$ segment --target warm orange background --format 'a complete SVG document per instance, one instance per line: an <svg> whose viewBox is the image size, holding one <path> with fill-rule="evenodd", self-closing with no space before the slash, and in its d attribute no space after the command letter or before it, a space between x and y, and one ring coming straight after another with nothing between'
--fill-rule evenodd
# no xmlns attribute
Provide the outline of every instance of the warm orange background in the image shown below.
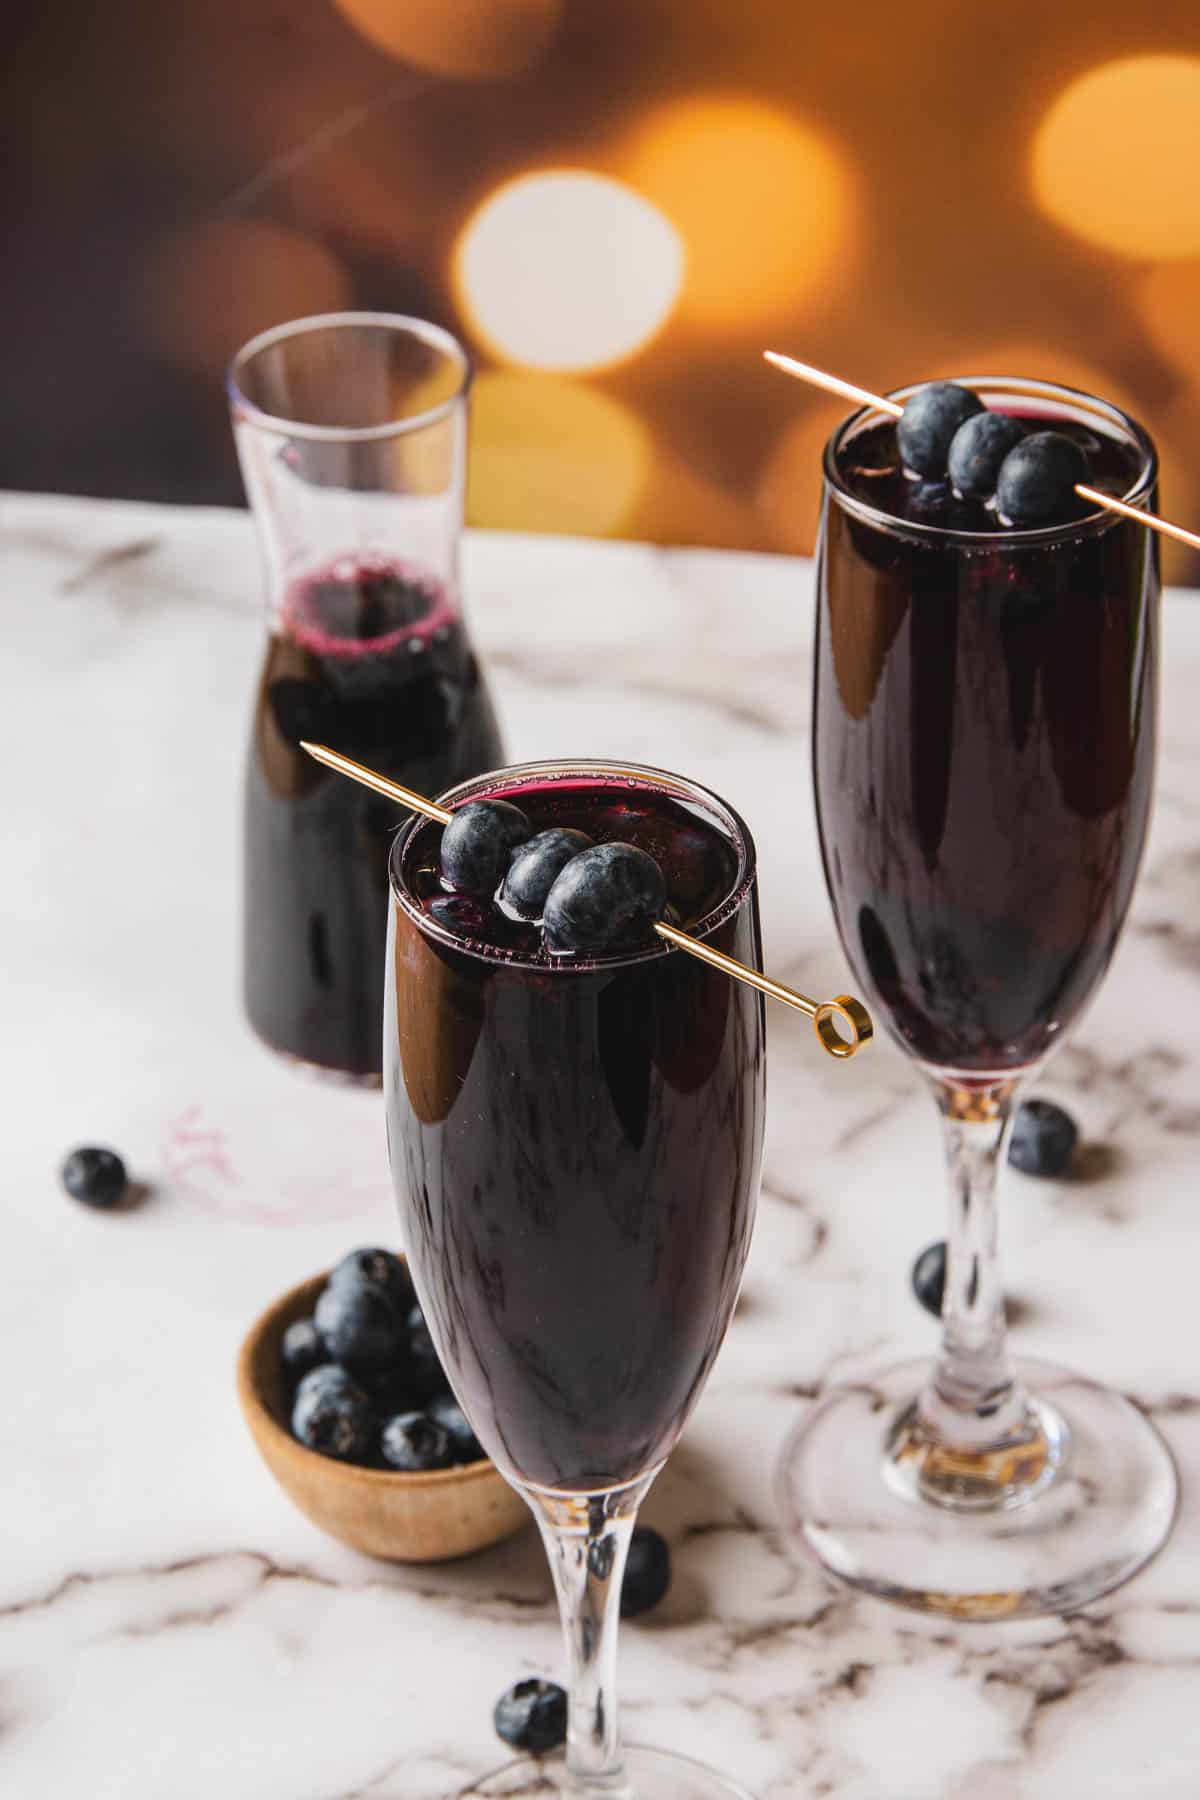
<svg viewBox="0 0 1200 1800"><path fill-rule="evenodd" d="M109 6L30 9L2 79L18 156L7 158L5 410L0 483L193 501L239 497L220 381L227 355L254 330L303 313L352 305L421 312L459 330L479 360L469 512L479 523L791 550L812 546L820 444L842 407L765 370L757 353L770 344L880 388L943 372L1058 376L1131 406L1155 432L1164 460L1164 507L1195 526L1200 520L1200 21L1194 0L1054 6L1018 0L993 8L931 0L820 6L800 0L301 0L110 0ZM1173 551L1170 572L1200 581L1200 563Z"/></svg>

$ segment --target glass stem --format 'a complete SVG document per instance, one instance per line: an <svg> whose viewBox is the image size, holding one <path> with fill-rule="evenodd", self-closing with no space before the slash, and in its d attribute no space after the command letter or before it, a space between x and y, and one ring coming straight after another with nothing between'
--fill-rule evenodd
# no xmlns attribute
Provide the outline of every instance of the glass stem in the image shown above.
<svg viewBox="0 0 1200 1800"><path fill-rule="evenodd" d="M582 1796L604 1796L606 1800L633 1800L622 1766L615 1681L617 1638L623 1573L638 1508L656 1472L633 1483L602 1494L563 1495L530 1488L523 1489L542 1533L553 1576L567 1651L569 1705L567 1752L569 1792Z"/></svg>
<svg viewBox="0 0 1200 1800"><path fill-rule="evenodd" d="M1015 1108L1018 1083L1012 1079L970 1089L937 1077L933 1086L942 1121L949 1186L949 1211L941 1351L919 1409L926 1429L944 1445L966 1452L986 1450L1024 1430L1029 1410L1027 1398L1014 1376L1008 1355L1004 1296L997 1250L997 1178L1005 1159Z"/></svg>

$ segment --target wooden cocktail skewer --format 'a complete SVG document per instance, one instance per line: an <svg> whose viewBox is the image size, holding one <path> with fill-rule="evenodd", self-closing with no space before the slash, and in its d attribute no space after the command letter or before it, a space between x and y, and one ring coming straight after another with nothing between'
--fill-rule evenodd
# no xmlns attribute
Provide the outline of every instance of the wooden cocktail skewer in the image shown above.
<svg viewBox="0 0 1200 1800"><path fill-rule="evenodd" d="M791 357L769 350L763 353L765 360L789 375L861 405L882 411L896 418L901 416L903 408L900 404ZM1075 484L1075 493L1092 504L1136 521L1200 551L1200 535L1086 484Z"/></svg>
<svg viewBox="0 0 1200 1800"><path fill-rule="evenodd" d="M842 994L833 1000L819 1003L664 922L658 922L653 929L669 943L766 995L811 1017L820 1043L827 1053L841 1060L852 1056L873 1037L873 1024L865 1007L854 997ZM300 747L314 759L383 796L444 825L452 821L451 811L324 745L301 740Z"/></svg>

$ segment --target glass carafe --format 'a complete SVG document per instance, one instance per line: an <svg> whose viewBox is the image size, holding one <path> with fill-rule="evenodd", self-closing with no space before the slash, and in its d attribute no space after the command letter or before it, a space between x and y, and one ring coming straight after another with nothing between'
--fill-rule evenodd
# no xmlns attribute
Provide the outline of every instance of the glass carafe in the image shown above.
<svg viewBox="0 0 1200 1800"><path fill-rule="evenodd" d="M299 748L303 739L320 740L425 794L435 794L504 760L489 694L467 633L459 591L458 554L462 523L470 365L453 336L418 319L355 312L298 320L260 335L238 352L228 386L237 448L264 559L268 636L251 733L245 791L244 908L244 997L250 1024L267 1045L304 1066L351 1081L378 1082L382 1064L382 993L388 905L387 853L399 822L395 807L320 766Z"/></svg>

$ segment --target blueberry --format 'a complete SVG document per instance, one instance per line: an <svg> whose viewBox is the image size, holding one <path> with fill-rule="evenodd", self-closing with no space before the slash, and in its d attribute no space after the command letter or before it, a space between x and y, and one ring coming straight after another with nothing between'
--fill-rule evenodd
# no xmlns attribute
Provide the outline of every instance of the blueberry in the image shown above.
<svg viewBox="0 0 1200 1800"><path fill-rule="evenodd" d="M551 828L538 833L514 852L500 892L500 901L521 918L536 921L541 919L548 894L565 865L577 855L592 846L592 840L583 832L569 828Z"/></svg>
<svg viewBox="0 0 1200 1800"><path fill-rule="evenodd" d="M944 1293L946 1266L946 1245L944 1241L937 1241L923 1250L914 1262L911 1274L911 1281L914 1293L920 1305L934 1317L941 1318Z"/></svg>
<svg viewBox="0 0 1200 1800"><path fill-rule="evenodd" d="M364 1247L352 1251L337 1264L329 1276L329 1285L367 1284L382 1290L390 1297L398 1310L406 1313L414 1301L414 1290L405 1263L393 1253L379 1247Z"/></svg>
<svg viewBox="0 0 1200 1800"><path fill-rule="evenodd" d="M97 1209L115 1208L126 1194L128 1183L126 1168L122 1158L110 1149L98 1147L81 1147L70 1154L62 1164L60 1174L63 1187L71 1197Z"/></svg>
<svg viewBox="0 0 1200 1800"><path fill-rule="evenodd" d="M319 1297L314 1314L316 1326L331 1358L358 1372L381 1371L404 1362L409 1347L404 1315L390 1292L360 1278L345 1276L330 1282Z"/></svg>
<svg viewBox="0 0 1200 1800"><path fill-rule="evenodd" d="M611 842L588 849L568 862L553 884L545 904L543 927L547 947L554 951L601 951L648 936L648 925L662 916L666 906L666 888L658 863L645 852L627 843Z"/></svg>
<svg viewBox="0 0 1200 1800"><path fill-rule="evenodd" d="M358 1379L368 1396L377 1418L385 1419L401 1413L422 1409L427 1397L426 1393L414 1380L406 1361L381 1372L363 1373Z"/></svg>
<svg viewBox="0 0 1200 1800"><path fill-rule="evenodd" d="M940 478L946 474L948 453L954 436L966 419L983 410L982 403L970 390L951 382L941 381L926 384L916 390L908 400L896 425L897 442L905 465L920 476Z"/></svg>
<svg viewBox="0 0 1200 1800"><path fill-rule="evenodd" d="M1077 1126L1069 1114L1053 1103L1045 1100L1033 1099L1019 1105L1007 1158L1013 1167L1028 1175L1050 1177L1061 1175L1070 1162L1078 1137Z"/></svg>
<svg viewBox="0 0 1200 1800"><path fill-rule="evenodd" d="M671 1564L669 1547L661 1535L650 1526L636 1526L632 1535L623 1581L620 1602L621 1617L632 1617L648 1611L660 1602L670 1585Z"/></svg>
<svg viewBox="0 0 1200 1800"><path fill-rule="evenodd" d="M426 1398L446 1388L445 1376L419 1305L414 1303L406 1322L407 1355L406 1360L407 1376L414 1392Z"/></svg>
<svg viewBox="0 0 1200 1800"><path fill-rule="evenodd" d="M532 828L526 814L508 802L483 800L469 803L456 811L443 833L440 854L441 872L450 886L460 891L491 897L505 874L512 850L530 838Z"/></svg>
<svg viewBox="0 0 1200 1800"><path fill-rule="evenodd" d="M469 1423L452 1394L447 1392L433 1396L425 1409L427 1416L443 1428L450 1442L455 1462L466 1463L482 1460L485 1454Z"/></svg>
<svg viewBox="0 0 1200 1800"><path fill-rule="evenodd" d="M1027 436L1007 454L998 473L996 490L997 508L1004 519L1017 526L1036 526L1068 520L1078 515L1081 506L1074 490L1077 483L1088 481L1087 457L1077 443L1060 432L1046 431Z"/></svg>
<svg viewBox="0 0 1200 1800"><path fill-rule="evenodd" d="M567 1694L560 1685L538 1678L529 1678L517 1682L499 1698L494 1709L494 1721L496 1732L504 1742L519 1750L538 1755L554 1750L565 1741L567 1728Z"/></svg>
<svg viewBox="0 0 1200 1800"><path fill-rule="evenodd" d="M297 1382L311 1370L328 1361L328 1352L312 1318L301 1318L288 1325L281 1342L281 1363L286 1376Z"/></svg>
<svg viewBox="0 0 1200 1800"><path fill-rule="evenodd" d="M485 903L474 897L462 894L443 894L426 897L422 903L424 912L444 928L456 936L478 938L486 935L489 924L489 909Z"/></svg>
<svg viewBox="0 0 1200 1800"><path fill-rule="evenodd" d="M984 410L969 417L957 430L949 448L947 467L950 481L960 495L984 499L994 495L1000 468L1008 454L1024 437L1026 431L1020 421L1002 413Z"/></svg>
<svg viewBox="0 0 1200 1800"><path fill-rule="evenodd" d="M300 1382L292 1412L291 1424L293 1435L305 1446L327 1456L350 1462L362 1462L368 1459L372 1445L372 1416L367 1397L344 1370L329 1364L311 1370Z"/></svg>
<svg viewBox="0 0 1200 1800"><path fill-rule="evenodd" d="M423 1412L411 1411L388 1419L382 1429L380 1444L383 1461L392 1469L407 1473L414 1473L446 1469L452 1465L454 1457L449 1435L442 1426Z"/></svg>

